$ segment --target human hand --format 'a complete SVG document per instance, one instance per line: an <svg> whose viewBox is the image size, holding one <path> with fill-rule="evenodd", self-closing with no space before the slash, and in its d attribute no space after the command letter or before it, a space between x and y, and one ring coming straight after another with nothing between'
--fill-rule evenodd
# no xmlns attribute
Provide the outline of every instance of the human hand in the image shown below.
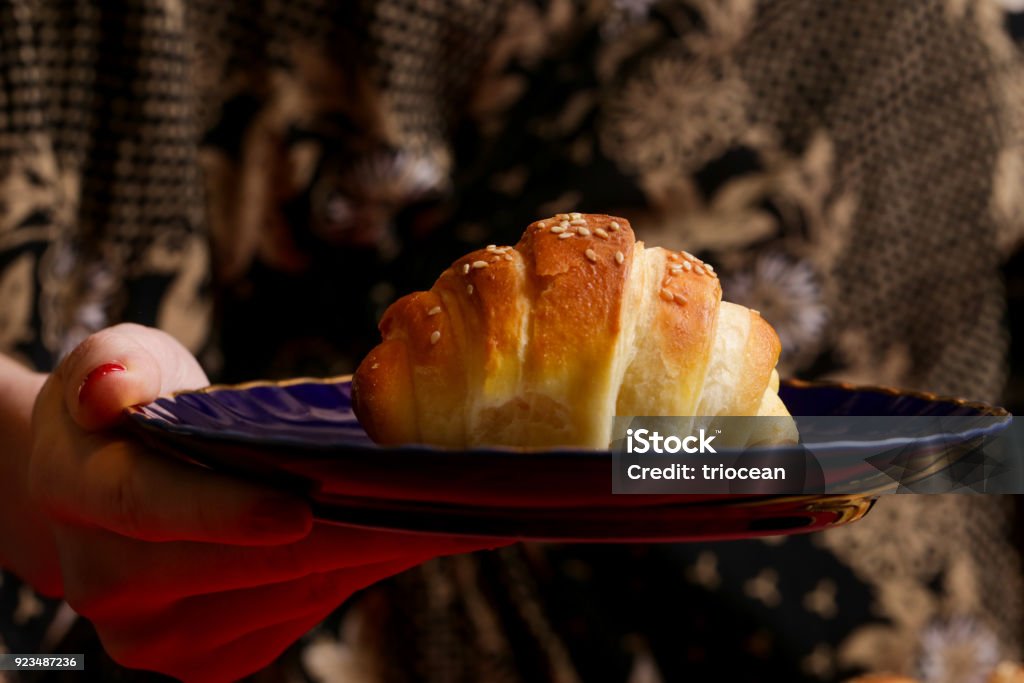
<svg viewBox="0 0 1024 683"><path fill-rule="evenodd" d="M455 539L314 524L309 506L299 499L158 456L105 430L117 423L124 407L152 401L162 393L207 385L207 378L193 357L171 337L156 330L133 325L120 325L92 336L68 356L40 390L33 416L33 449L28 469L31 497L52 523L65 596L71 607L92 621L109 655L125 666L160 671L188 681L230 681L262 668L358 589L439 555L457 553L497 545L484 539Z"/></svg>

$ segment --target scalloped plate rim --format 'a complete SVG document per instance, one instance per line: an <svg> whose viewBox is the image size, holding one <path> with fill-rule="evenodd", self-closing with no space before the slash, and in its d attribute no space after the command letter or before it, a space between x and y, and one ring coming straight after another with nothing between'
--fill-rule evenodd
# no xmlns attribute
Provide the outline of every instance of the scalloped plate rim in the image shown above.
<svg viewBox="0 0 1024 683"><path fill-rule="evenodd" d="M151 412L151 404L130 406L123 412L139 426L152 433L169 432L182 436L209 441L330 452L342 447L351 452L380 453L390 451L443 453L514 457L540 454L579 457L611 457L611 449L588 449L567 447L534 449L494 446L461 449L414 443L385 446L357 444L336 441L321 443L288 436L269 437L233 429L212 431L206 427L172 422ZM782 384L801 389L837 389L852 393L869 393L912 398L932 403L941 403L977 411L977 415L966 417L988 417L1005 418L995 425L976 428L956 435L961 439L967 439L1004 429L1012 419L1012 414L1004 408L964 399L911 390L904 390L883 386L859 385L838 381L787 379ZM285 380L261 380L236 384L218 384L192 390L177 391L157 399L174 400L181 396L212 394L222 391L242 392L256 388L285 388L302 385L337 385L351 382L351 374L327 378L296 378ZM931 437L896 437L902 442L924 444L940 439L946 435ZM846 447L848 442L815 442L814 449ZM788 447L758 447L758 452L770 452ZM867 447L877 442L863 440L855 445ZM744 449L722 449L723 452L736 452Z"/></svg>

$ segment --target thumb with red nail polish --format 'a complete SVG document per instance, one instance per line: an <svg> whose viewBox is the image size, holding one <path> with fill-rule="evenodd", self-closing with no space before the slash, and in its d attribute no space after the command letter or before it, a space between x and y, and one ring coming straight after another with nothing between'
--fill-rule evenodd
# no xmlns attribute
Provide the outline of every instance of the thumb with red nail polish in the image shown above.
<svg viewBox="0 0 1024 683"><path fill-rule="evenodd" d="M187 465L151 452L145 446L106 429L118 423L127 407L151 402L165 393L207 386L207 378L190 352L169 334L137 325L118 325L90 336L65 358L40 389L32 415L33 449L28 470L29 485L41 508L56 520L70 525L69 538L78 538L82 528L100 528L142 542L182 541L263 545L298 540L309 533L312 519L308 504L297 498L288 498L270 489Z"/></svg>
<svg viewBox="0 0 1024 683"><path fill-rule="evenodd" d="M96 431L115 425L126 407L150 402L166 391L204 386L208 383L205 374L193 357L166 335L140 326L123 325L95 334L74 350L57 371L64 375L65 402L68 410L78 425L88 431Z"/></svg>
<svg viewBox="0 0 1024 683"><path fill-rule="evenodd" d="M97 394L97 387L102 379L107 376L117 372L124 372L128 369L120 362L110 362L99 365L88 373L79 388L79 392L78 399L80 404L94 404L101 398Z"/></svg>
<svg viewBox="0 0 1024 683"><path fill-rule="evenodd" d="M31 446L25 473L28 494L17 508L18 521L32 513L46 533L33 533L45 572L34 574L93 626L109 656L125 666L167 673L186 681L236 681L268 663L357 590L435 556L495 546L496 541L399 533L315 523L308 502L264 485L165 457L109 428L119 420L125 408L173 392L207 385L206 377L189 351L164 332L135 325L120 325L88 337L46 378L35 399L31 422Z"/></svg>

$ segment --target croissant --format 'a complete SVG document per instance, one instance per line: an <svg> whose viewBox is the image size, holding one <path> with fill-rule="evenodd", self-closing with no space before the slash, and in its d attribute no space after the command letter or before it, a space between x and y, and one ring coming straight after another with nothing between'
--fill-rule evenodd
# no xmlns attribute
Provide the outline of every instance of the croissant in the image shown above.
<svg viewBox="0 0 1024 683"><path fill-rule="evenodd" d="M775 367L781 349L777 334L757 312L722 300L720 283L712 267L689 254L646 247L636 240L628 220L607 215L570 213L531 223L515 247L492 245L462 257L440 275L430 291L412 293L391 304L379 324L383 340L361 363L352 379L355 414L372 439L381 444L422 443L462 448L476 445L609 447L613 416L789 416L777 393L779 379ZM746 436L747 444L796 441L792 422L766 421L768 425Z"/></svg>

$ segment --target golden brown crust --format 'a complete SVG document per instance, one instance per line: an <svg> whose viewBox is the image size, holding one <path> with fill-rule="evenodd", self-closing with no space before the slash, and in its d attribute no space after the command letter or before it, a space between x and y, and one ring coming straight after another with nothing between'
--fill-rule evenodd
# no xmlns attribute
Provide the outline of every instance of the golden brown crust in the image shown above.
<svg viewBox="0 0 1024 683"><path fill-rule="evenodd" d="M611 228L612 218L604 215L586 215L586 226L570 224L563 232L551 232L564 223L549 220L532 223L515 249L523 255L532 309L531 347L528 352L526 367L528 373L538 378L553 377L596 361L608 353L607 339L617 334L622 294L632 261L634 238L628 222L621 220L616 230ZM562 239L573 227L585 229L588 234ZM621 264L616 257L617 252L623 255ZM579 362L568 363L570 357Z"/></svg>
<svg viewBox="0 0 1024 683"><path fill-rule="evenodd" d="M354 409L363 427L374 442L386 444L418 442L419 438L414 402L406 394L412 386L411 373L405 345L399 340L386 340L372 350L362 362L353 377L352 391Z"/></svg>
<svg viewBox="0 0 1024 683"><path fill-rule="evenodd" d="M482 371L489 377L500 371L503 361L517 350L520 342L519 318L521 305L520 262L518 254L510 247L496 247L474 251L459 259L441 275L432 289L448 304L452 316L457 318L462 331L459 338L472 338L478 341L474 348L463 348L464 353L481 352Z"/></svg>
<svg viewBox="0 0 1024 683"><path fill-rule="evenodd" d="M712 270L690 254L654 248L645 251L648 268L646 292L652 309L650 321L638 323L647 326L648 332L639 341L637 357L641 360L632 364L624 381L616 413L624 415L693 415L697 406L708 365L721 296L721 287Z"/></svg>
<svg viewBox="0 0 1024 683"><path fill-rule="evenodd" d="M530 225L515 248L490 246L460 258L441 275L430 291L405 296L388 309L380 325L385 342L362 363L354 379L355 409L373 439L388 443L412 440L455 446L475 444L606 446L612 415L693 415L699 405L711 415L757 414L780 349L772 327L751 312L749 324L730 308L728 335L718 329L722 290L712 268L689 254L646 248L636 240L627 220L605 215L562 214ZM703 388L713 372L716 388L709 399Z"/></svg>
<svg viewBox="0 0 1024 683"><path fill-rule="evenodd" d="M602 430L608 394L621 380L612 373L611 360L617 351L615 341L620 332L624 291L633 261L634 237L627 221L604 215L570 216L565 220L538 221L528 228L516 248L523 255L530 311L527 335L529 341L523 357L523 384L531 393L548 397L561 406L572 406L571 410L561 411L567 423L563 438L569 443L589 444L595 432Z"/></svg>
<svg viewBox="0 0 1024 683"><path fill-rule="evenodd" d="M746 367L745 374L747 381L737 392L736 414L745 415L756 415L765 387L769 385L772 373L776 366L781 350L781 344L775 330L757 311L749 310L751 329L746 348Z"/></svg>

